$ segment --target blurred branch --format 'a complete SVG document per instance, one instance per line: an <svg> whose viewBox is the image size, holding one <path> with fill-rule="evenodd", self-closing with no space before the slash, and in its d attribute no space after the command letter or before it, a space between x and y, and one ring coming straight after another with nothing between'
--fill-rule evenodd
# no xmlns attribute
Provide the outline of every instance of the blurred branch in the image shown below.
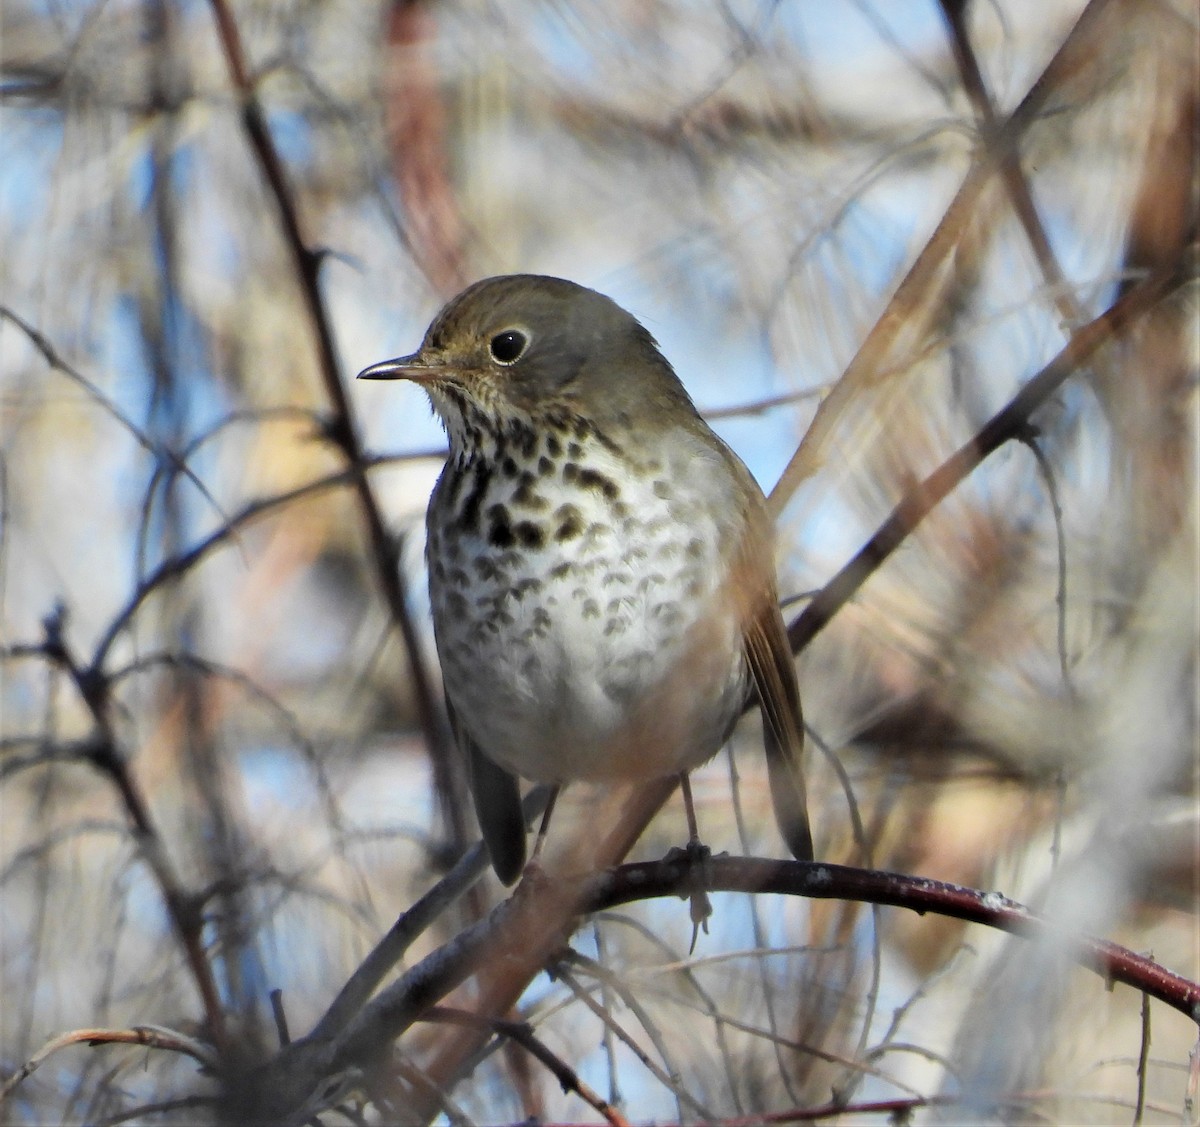
<svg viewBox="0 0 1200 1127"><path fill-rule="evenodd" d="M993 131L982 156L977 159L934 232L827 398L822 402L808 430L768 498L772 513L777 517L799 486L822 466L839 417L864 388L877 385L904 370L904 356L923 345L935 312L941 309L954 273L946 269L995 172L1014 152L1025 129L1038 117L1050 96L1091 54L1100 17L1109 6L1122 0L1091 0L1054 56L1013 114Z"/></svg>
<svg viewBox="0 0 1200 1127"><path fill-rule="evenodd" d="M46 336L6 306L0 305L0 319L7 320L19 329L42 355L51 368L62 373L84 390L106 413L128 431L135 441L154 458L157 472L165 465L186 477L220 516L225 515L206 485L188 466L186 456L177 455L168 444L156 440L123 413L119 407L98 387L65 359Z"/></svg>
<svg viewBox="0 0 1200 1127"><path fill-rule="evenodd" d="M144 601L160 587L182 576L218 546L235 537L238 530L261 517L303 498L352 483L361 472L356 468L351 468L312 481L282 493L248 503L207 537L191 548L162 562L150 573L140 580L133 594L112 621L99 642L92 660L92 671L101 671L115 641L127 627Z"/></svg>
<svg viewBox="0 0 1200 1127"><path fill-rule="evenodd" d="M914 488L910 490L867 543L829 581L789 626L789 639L794 651L801 651L936 506L979 465L1006 442L1023 437L1031 425L1031 417L1091 356L1177 289L1195 278L1195 265L1190 259L1158 269L1123 295L1099 317L1076 330L1067 345L964 445Z"/></svg>
<svg viewBox="0 0 1200 1127"><path fill-rule="evenodd" d="M398 565L398 545L388 531L365 472L362 442L337 361L332 325L319 287L322 254L309 248L302 231L298 212L282 161L268 129L244 55L238 25L226 0L210 0L230 77L241 102L242 122L249 142L276 206L317 347L320 371L331 411L324 428L326 437L342 451L350 468L350 477L367 530L375 571L391 613L400 630L410 666L419 718L429 746L437 788L449 820L453 841L465 841L465 816L450 750L451 743L437 707L431 681L422 659L419 636L409 608L405 577Z"/></svg>
<svg viewBox="0 0 1200 1127"><path fill-rule="evenodd" d="M230 1046L225 1024L225 1015L213 972L204 950L202 898L187 892L176 874L167 855L165 843L150 814L150 808L128 767L128 755L118 746L111 721L111 682L98 665L83 668L74 658L64 639L65 611L61 606L45 623L45 656L67 673L96 724L88 761L114 784L133 829L134 840L154 876L170 920L182 947L203 1004L209 1034L218 1052L223 1055Z"/></svg>
<svg viewBox="0 0 1200 1127"><path fill-rule="evenodd" d="M1149 994L1143 993L1141 1010L1141 1033L1139 1054L1137 1066L1137 1104L1133 1121L1134 1127L1139 1127L1142 1122L1146 1103L1147 1067L1151 1040Z"/></svg>
<svg viewBox="0 0 1200 1127"><path fill-rule="evenodd" d="M686 1089L680 1081L681 1071L670 1053L664 1033L645 1008L630 995L632 1013L645 1031L658 1056L666 1063L666 1067L659 1065L617 1019L613 1011L605 1009L577 979L568 967L567 960L558 960L548 969L552 977L561 980L575 998L609 1031L632 1052L646 1070L675 1098L680 1120L685 1120L685 1108L706 1123L716 1118L712 1109L701 1102Z"/></svg>
<svg viewBox="0 0 1200 1127"><path fill-rule="evenodd" d="M463 1025L473 1027L480 1026L520 1046L550 1071L564 1092L574 1092L615 1127L628 1127L628 1122L622 1114L585 1083L574 1069L536 1037L529 1023L492 1018L488 1019L467 1011L451 1007L435 1006L426 1013L421 1020Z"/></svg>
<svg viewBox="0 0 1200 1127"><path fill-rule="evenodd" d="M451 871L401 915L350 978L309 1036L314 1039L327 1039L341 1031L368 1000L385 976L401 959L415 940L426 931L439 916L475 884L488 868L488 856L482 842L477 842L462 855ZM549 787L540 787L527 794L523 802L523 812L527 825L544 810L550 791Z"/></svg>
<svg viewBox="0 0 1200 1127"><path fill-rule="evenodd" d="M469 282L464 253L464 220L457 201L448 164L451 141L447 133L446 113L439 76L429 60L427 48L437 35L429 4L418 0L389 0L385 19L388 54L384 77L384 107L393 175L410 221L408 235L416 260L438 293L448 297Z"/></svg>
<svg viewBox="0 0 1200 1127"><path fill-rule="evenodd" d="M111 1029L91 1028L74 1030L56 1037L48 1042L0 1086L0 1108L15 1089L53 1055L63 1049L79 1043L92 1047L111 1044L123 1044L138 1045L180 1053L191 1057L208 1070L215 1070L218 1062L204 1043L175 1031L153 1026L140 1026L130 1029Z"/></svg>
<svg viewBox="0 0 1200 1127"><path fill-rule="evenodd" d="M967 30L965 20L967 0L940 0L940 5L949 33L951 47L963 87L981 124L985 148L997 148L996 158L1006 192L1065 325L1076 325L1085 318L1084 311L1076 300L1051 246L1038 212L1014 145L999 142L1005 124L998 119Z"/></svg>

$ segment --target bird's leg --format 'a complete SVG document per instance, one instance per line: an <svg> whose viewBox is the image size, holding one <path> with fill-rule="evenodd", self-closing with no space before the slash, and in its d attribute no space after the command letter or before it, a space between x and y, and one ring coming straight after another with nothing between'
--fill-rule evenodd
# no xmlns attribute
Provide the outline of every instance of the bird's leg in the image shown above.
<svg viewBox="0 0 1200 1127"><path fill-rule="evenodd" d="M705 890L705 865L711 852L699 839L698 824L688 774L682 771L679 776L680 786L685 808L689 836L685 851L689 866L692 887L689 895L690 913L693 929L689 955L693 952L701 929L708 934L707 921L712 912L711 902Z"/></svg>
<svg viewBox="0 0 1200 1127"><path fill-rule="evenodd" d="M551 790L542 816L531 856L526 868L535 867L540 868L540 858L544 845L553 811L562 786L554 786Z"/></svg>
<svg viewBox="0 0 1200 1127"><path fill-rule="evenodd" d="M695 812L689 777L686 772L681 772L679 776L681 793L683 798L689 834L687 849L690 855L703 848L698 835L698 823Z"/></svg>

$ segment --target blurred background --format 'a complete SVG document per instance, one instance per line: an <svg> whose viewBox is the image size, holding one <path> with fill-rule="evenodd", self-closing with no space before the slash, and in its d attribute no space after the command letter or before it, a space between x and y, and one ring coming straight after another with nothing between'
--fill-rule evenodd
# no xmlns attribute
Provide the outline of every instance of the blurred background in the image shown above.
<svg viewBox="0 0 1200 1127"><path fill-rule="evenodd" d="M791 621L921 478L971 437L1085 324L1154 267L1180 259L1195 235L1198 95L1195 7L1161 0L951 2L586 0L5 0L0 16L0 951L0 1069L9 1077L56 1032L149 1023L207 1037L215 1002L248 1045L273 1043L268 991L279 987L294 1036L306 1032L378 937L440 874L472 831L446 737L425 595L423 515L445 440L419 388L351 382L366 364L413 350L438 307L470 280L515 270L559 274L606 292L645 322L712 423L770 491L823 403L832 405L777 502L781 588ZM1113 939L1198 978L1196 296L1183 289L1069 379L1028 430L972 473L798 656L818 857L1002 890L1071 929ZM633 1120L699 1120L822 1103L948 1097L1011 1122L1180 1122L1195 1025L1071 965L1063 950L896 909L725 896L690 961L687 907L674 900L595 920L573 942L625 985L575 972L660 1068L649 1070L563 980L536 980L518 1014ZM10 1122L193 1122L202 1104L151 1115L147 1105L212 1093L192 1061L162 1051L75 1047L49 1057L3 1107ZM713 849L779 856L753 716L733 743L695 778L702 834ZM599 1117L535 1065L492 1053L435 1112L452 1122ZM998 127L1015 110L1018 159L1003 176L979 174ZM653 824L636 855L654 858L686 837L676 799ZM594 797L581 786L564 797L552 832L566 834ZM480 906L443 917L415 954L445 942ZM436 1027L401 1045L417 1065L438 1052ZM962 1122L963 1106L917 1114Z"/></svg>

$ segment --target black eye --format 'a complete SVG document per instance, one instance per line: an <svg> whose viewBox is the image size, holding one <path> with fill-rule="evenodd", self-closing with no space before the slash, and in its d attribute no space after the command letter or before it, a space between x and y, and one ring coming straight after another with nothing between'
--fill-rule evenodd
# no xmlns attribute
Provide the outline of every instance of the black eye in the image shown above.
<svg viewBox="0 0 1200 1127"><path fill-rule="evenodd" d="M515 329L510 329L495 335L489 343L489 349L492 357L496 362L506 365L511 364L518 360L525 350L528 344L528 337L522 331Z"/></svg>

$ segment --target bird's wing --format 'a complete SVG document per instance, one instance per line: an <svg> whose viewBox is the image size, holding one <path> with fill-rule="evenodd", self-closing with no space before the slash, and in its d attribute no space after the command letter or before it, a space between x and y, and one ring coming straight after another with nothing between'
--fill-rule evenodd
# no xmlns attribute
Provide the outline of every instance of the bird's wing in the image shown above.
<svg viewBox="0 0 1200 1127"><path fill-rule="evenodd" d="M526 829L523 817L519 784L514 776L488 758L458 722L452 705L447 698L446 705L458 747L467 755L471 788L478 822L495 872L506 886L514 883L523 871L526 859Z"/></svg>
<svg viewBox="0 0 1200 1127"><path fill-rule="evenodd" d="M783 621L771 590L768 598L761 600L744 627L745 653L763 715L764 740L772 799L779 829L791 853L799 860L813 860L813 849L802 766L804 735L801 707L795 669Z"/></svg>

